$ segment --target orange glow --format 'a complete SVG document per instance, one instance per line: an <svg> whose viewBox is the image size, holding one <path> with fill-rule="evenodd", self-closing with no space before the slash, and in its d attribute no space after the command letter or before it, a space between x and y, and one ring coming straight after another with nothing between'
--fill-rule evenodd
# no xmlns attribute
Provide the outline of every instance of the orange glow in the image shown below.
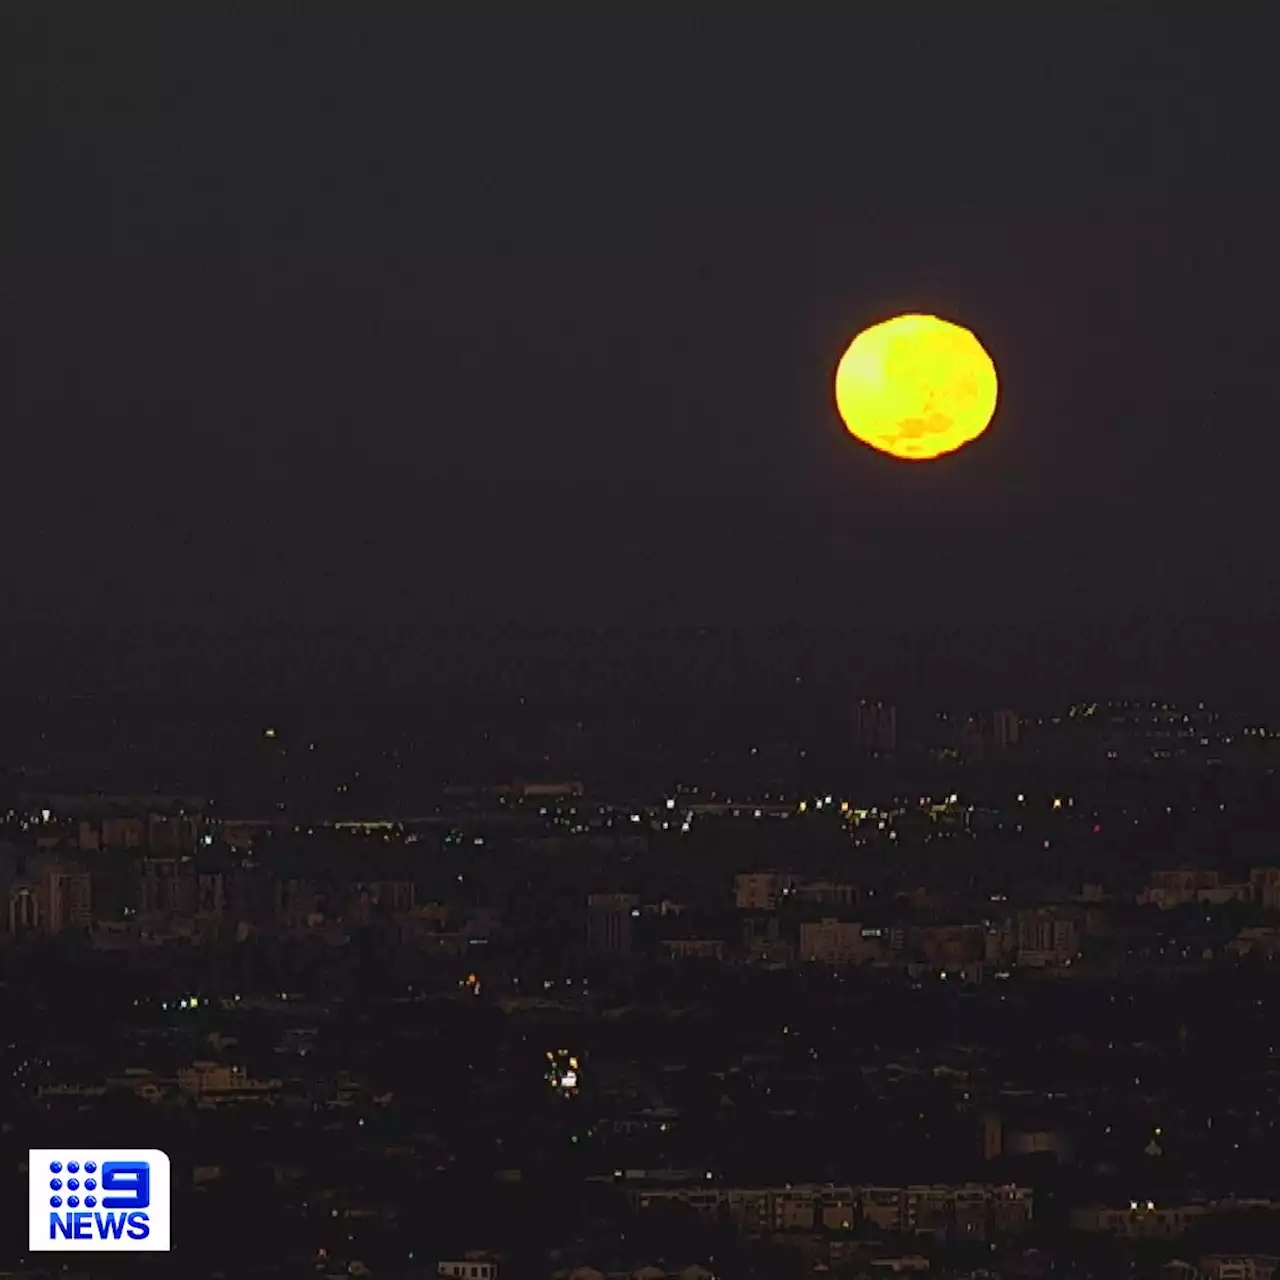
<svg viewBox="0 0 1280 1280"><path fill-rule="evenodd" d="M837 409L850 433L873 448L911 461L931 459L954 451L978 437L988 427L996 408L999 387L993 361L971 331L931 315L902 315L866 329L853 340L839 362L834 380Z"/></svg>

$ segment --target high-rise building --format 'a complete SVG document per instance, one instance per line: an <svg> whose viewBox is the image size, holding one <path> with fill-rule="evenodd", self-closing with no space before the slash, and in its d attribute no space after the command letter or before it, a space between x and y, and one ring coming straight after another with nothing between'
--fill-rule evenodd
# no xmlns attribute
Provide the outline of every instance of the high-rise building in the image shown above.
<svg viewBox="0 0 1280 1280"><path fill-rule="evenodd" d="M990 728L990 744L998 751L1010 750L1018 746L1020 738L1020 721L1016 712L1006 709L998 709L991 713Z"/></svg>
<svg viewBox="0 0 1280 1280"><path fill-rule="evenodd" d="M179 806L175 805L165 812L151 812L147 819L148 846L155 854L191 854L199 847L204 828L203 816L198 813L187 813Z"/></svg>
<svg viewBox="0 0 1280 1280"><path fill-rule="evenodd" d="M10 900L10 893L18 877L19 859L17 850L14 846L5 842L0 842L0 904L8 904ZM0 929L5 926L0 923Z"/></svg>
<svg viewBox="0 0 1280 1280"><path fill-rule="evenodd" d="M1006 752L1016 748L1020 740L1020 719L1016 712L1004 708L991 711L942 711L935 714L930 726L930 747L936 751L957 752L967 759L980 759L989 754Z"/></svg>
<svg viewBox="0 0 1280 1280"><path fill-rule="evenodd" d="M795 882L795 878L775 871L760 871L735 874L734 886L735 904L739 910L756 911L771 911L775 909L783 897L788 895Z"/></svg>
<svg viewBox="0 0 1280 1280"><path fill-rule="evenodd" d="M18 880L11 887L8 902L8 922L9 932L19 936L35 932L42 927L41 895L38 887L25 880Z"/></svg>
<svg viewBox="0 0 1280 1280"><path fill-rule="evenodd" d="M1019 912L1016 921L1017 961L1019 965L1029 967L1049 967L1070 963L1080 952L1080 930L1078 921L1051 908L1036 908Z"/></svg>
<svg viewBox="0 0 1280 1280"><path fill-rule="evenodd" d="M45 932L55 933L88 928L92 922L92 901L91 878L89 871L82 866L66 863L54 863L45 868L41 879L47 905L44 925Z"/></svg>
<svg viewBox="0 0 1280 1280"><path fill-rule="evenodd" d="M15 878L6 896L9 931L15 934L38 932L50 934L89 928L92 923L92 880L87 868L75 861L47 856L28 866L26 873Z"/></svg>
<svg viewBox="0 0 1280 1280"><path fill-rule="evenodd" d="M195 864L187 858L146 857L141 862L139 882L139 911L144 916L186 917L194 912L198 896L198 887Z"/></svg>
<svg viewBox="0 0 1280 1280"><path fill-rule="evenodd" d="M587 942L591 952L609 954L626 954L632 950L632 919L639 914L639 898L635 895L620 893L593 893L587 897Z"/></svg>
<svg viewBox="0 0 1280 1280"><path fill-rule="evenodd" d="M897 711L894 705L878 699L859 697L854 706L854 745L862 750L879 753L893 752L897 744Z"/></svg>

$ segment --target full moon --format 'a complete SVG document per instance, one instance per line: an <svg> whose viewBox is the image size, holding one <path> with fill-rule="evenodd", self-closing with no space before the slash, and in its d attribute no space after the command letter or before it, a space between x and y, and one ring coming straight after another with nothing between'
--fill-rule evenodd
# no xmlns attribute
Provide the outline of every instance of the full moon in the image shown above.
<svg viewBox="0 0 1280 1280"><path fill-rule="evenodd" d="M930 315L908 314L875 325L857 334L841 358L835 376L835 403L849 433L873 448L909 461L932 459L957 450L982 434L992 419L997 405L998 385L994 363L974 334L965 328Z"/></svg>

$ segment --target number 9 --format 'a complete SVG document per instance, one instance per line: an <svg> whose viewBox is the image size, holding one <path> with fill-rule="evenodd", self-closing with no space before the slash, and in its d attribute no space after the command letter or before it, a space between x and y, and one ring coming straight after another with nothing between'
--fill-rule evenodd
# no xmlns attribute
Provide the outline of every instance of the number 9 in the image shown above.
<svg viewBox="0 0 1280 1280"><path fill-rule="evenodd" d="M104 1195L101 1202L103 1209L146 1209L150 1202L150 1189L149 1164L145 1162L104 1162L101 1171L101 1188L104 1193L119 1193Z"/></svg>

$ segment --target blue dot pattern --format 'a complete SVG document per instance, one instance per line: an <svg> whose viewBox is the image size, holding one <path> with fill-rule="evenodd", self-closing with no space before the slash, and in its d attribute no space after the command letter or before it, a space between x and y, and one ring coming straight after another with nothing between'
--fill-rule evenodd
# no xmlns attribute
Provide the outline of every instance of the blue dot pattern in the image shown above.
<svg viewBox="0 0 1280 1280"><path fill-rule="evenodd" d="M97 1180L87 1175L82 1181L74 1176L63 1179L59 1176L52 1176L49 1183L50 1192L55 1193L62 1191L64 1186L68 1192L77 1192L83 1187L84 1191L91 1192L97 1190ZM98 1164L91 1160L82 1163L72 1160L67 1162L53 1161L48 1165L51 1175L58 1175L64 1171L73 1176L83 1170L86 1175L96 1174ZM65 1200L67 1207L74 1209L82 1205L81 1197L70 1193ZM52 1209L61 1208L64 1202L63 1197L57 1194L50 1194L48 1203ZM83 1206L92 1209L97 1205L97 1198L93 1195L85 1195L83 1199Z"/></svg>

